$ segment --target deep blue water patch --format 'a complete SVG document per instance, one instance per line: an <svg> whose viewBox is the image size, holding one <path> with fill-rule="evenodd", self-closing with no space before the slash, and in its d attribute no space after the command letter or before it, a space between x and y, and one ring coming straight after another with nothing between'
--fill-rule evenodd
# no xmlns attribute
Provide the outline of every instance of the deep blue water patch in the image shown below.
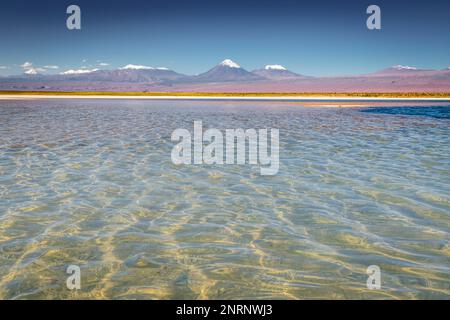
<svg viewBox="0 0 450 320"><path fill-rule="evenodd" d="M395 115L416 116L421 116L437 118L442 119L450 119L450 106L444 106L428 107L419 106L415 107L375 107L362 110L360 111L364 112Z"/></svg>

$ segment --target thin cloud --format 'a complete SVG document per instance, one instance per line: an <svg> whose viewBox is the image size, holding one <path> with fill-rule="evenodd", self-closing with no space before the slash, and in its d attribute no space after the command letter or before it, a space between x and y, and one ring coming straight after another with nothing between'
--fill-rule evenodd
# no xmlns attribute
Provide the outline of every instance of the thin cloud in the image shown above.
<svg viewBox="0 0 450 320"><path fill-rule="evenodd" d="M21 65L20 66L23 70L25 74L32 75L40 74L44 74L48 72L50 70L58 69L59 67L55 65L49 65L41 67L37 66L34 66L32 62L26 61L28 62L25 62Z"/></svg>
<svg viewBox="0 0 450 320"><path fill-rule="evenodd" d="M30 68L31 68L33 64L30 62L25 62L20 66L25 69Z"/></svg>
<svg viewBox="0 0 450 320"><path fill-rule="evenodd" d="M45 72L46 70L42 68L36 68L34 67L32 62L27 62L29 61L22 63L21 67L24 71L24 74L31 75L36 75L41 72Z"/></svg>

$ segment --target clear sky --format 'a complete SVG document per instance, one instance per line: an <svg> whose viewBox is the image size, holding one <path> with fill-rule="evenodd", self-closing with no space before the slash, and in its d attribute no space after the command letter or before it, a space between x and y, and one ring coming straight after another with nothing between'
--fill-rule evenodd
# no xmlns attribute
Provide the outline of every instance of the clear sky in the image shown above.
<svg viewBox="0 0 450 320"><path fill-rule="evenodd" d="M2 2L0 13L0 75L17 74L24 72L23 64L28 61L35 69L53 65L59 68L46 68L47 72L60 72L68 69L91 68L111 69L131 64L170 68L182 73L193 74L204 72L225 58L231 58L249 71L267 64L281 64L293 71L309 75L335 75L365 73L399 64L427 68L441 69L450 67L450 0L419 1L409 0L373 0L368 1L346 0L313 0L309 1L293 0L192 0L128 0L124 1L80 0L48 0L30 1L17 0ZM382 30L369 31L366 26L366 8L372 4L380 5L382 12ZM69 31L66 27L66 8L71 4L80 5L82 13L82 29Z"/></svg>

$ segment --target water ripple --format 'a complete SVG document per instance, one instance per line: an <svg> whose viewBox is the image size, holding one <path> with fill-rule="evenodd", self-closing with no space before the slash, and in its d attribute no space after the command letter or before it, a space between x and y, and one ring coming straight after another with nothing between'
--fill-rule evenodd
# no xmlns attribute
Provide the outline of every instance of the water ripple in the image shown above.
<svg viewBox="0 0 450 320"><path fill-rule="evenodd" d="M18 299L53 298L76 299L86 298L149 299L219 299L388 298L450 298L450 195L450 138L449 107L401 108L339 109L304 108L286 103L72 100L0 102L0 298ZM263 177L249 166L174 166L170 159L170 133L177 128L192 129L194 120L202 120L204 127L227 128L280 128L281 167L277 176ZM76 292L65 289L66 269L69 264L80 265L82 272L82 290ZM383 291L373 291L366 288L366 267L373 264L379 265L383 273Z"/></svg>

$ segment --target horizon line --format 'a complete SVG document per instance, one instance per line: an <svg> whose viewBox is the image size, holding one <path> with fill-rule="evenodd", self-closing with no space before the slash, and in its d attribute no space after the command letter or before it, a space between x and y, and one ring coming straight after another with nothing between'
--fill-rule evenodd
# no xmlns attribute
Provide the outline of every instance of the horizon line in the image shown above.
<svg viewBox="0 0 450 320"><path fill-rule="evenodd" d="M19 74L0 75L0 78L22 76L56 76L88 74L99 71L136 70L134 71L145 70L151 70L172 71L187 76L196 76L206 72L220 65L224 66L229 61L236 65L229 68L238 68L250 72L261 70L288 71L293 72L299 75L317 78L339 77L365 75L371 74L390 69L402 70L414 72L427 71L443 71L450 70L450 66L436 69L432 68L424 68L399 64L385 67L381 69L372 70L365 73L354 73L334 75L322 75L316 76L304 74L295 70L286 67L282 64L278 63L270 64L266 64L259 68L250 70L243 67L232 60L227 58L208 69L202 72L194 74L182 73L178 72L174 69L166 67L155 67L143 64L136 64L130 63L119 67L102 69L101 67L112 65L109 63L99 62L95 65L84 66L76 68L77 67L67 67L68 69L62 72L56 73L51 73L47 71L60 69L60 67L55 65L36 66L31 62L27 61L19 65L15 65L22 68L23 72ZM11 68L11 66L0 65L0 70L7 70ZM284 68L282 69L270 68L269 67L278 66Z"/></svg>

